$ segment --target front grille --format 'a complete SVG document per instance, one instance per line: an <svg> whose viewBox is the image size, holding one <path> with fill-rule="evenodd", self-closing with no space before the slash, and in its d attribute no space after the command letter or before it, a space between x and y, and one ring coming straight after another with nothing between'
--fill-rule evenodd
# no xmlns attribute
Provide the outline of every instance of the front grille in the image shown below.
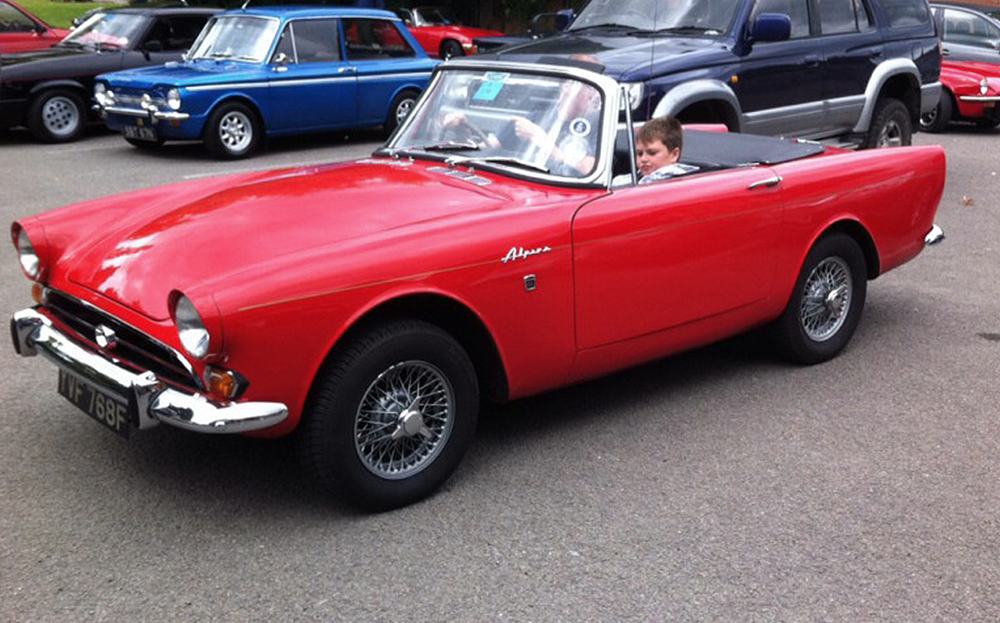
<svg viewBox="0 0 1000 623"><path fill-rule="evenodd" d="M115 332L117 343L113 349L107 352L137 372L152 371L160 379L187 389L198 390L196 378L176 351L104 312L57 291L47 290L45 309L54 317L87 341L96 349L101 350L97 345L95 332L98 325L109 327Z"/></svg>

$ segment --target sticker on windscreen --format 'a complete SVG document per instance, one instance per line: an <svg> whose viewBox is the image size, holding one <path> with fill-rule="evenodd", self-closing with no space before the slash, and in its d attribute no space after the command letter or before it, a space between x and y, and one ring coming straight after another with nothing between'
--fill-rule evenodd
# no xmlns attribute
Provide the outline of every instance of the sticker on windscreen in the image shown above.
<svg viewBox="0 0 1000 623"><path fill-rule="evenodd" d="M474 100L491 102L496 99L510 75L509 73L503 72L487 72L484 77L484 80L472 98Z"/></svg>

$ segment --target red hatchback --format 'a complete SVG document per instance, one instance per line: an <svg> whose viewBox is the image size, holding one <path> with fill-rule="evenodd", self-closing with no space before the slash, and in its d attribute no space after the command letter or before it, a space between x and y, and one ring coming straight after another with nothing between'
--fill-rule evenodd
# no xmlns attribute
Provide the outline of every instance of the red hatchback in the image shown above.
<svg viewBox="0 0 1000 623"><path fill-rule="evenodd" d="M0 0L0 53L15 53L47 48L57 43L68 34L69 30L53 28L18 5L8 0Z"/></svg>
<svg viewBox="0 0 1000 623"><path fill-rule="evenodd" d="M476 48L473 39L481 37L503 36L502 32L482 29L462 25L450 15L446 9L435 7L419 7L410 9L402 8L397 10L397 14L402 18L410 31L430 57L445 59L476 53Z"/></svg>

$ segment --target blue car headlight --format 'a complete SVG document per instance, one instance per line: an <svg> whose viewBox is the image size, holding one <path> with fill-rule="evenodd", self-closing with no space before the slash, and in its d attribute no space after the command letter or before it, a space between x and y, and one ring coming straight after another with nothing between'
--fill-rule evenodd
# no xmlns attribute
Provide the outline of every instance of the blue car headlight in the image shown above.
<svg viewBox="0 0 1000 623"><path fill-rule="evenodd" d="M176 88L172 88L167 92L166 99L167 106L171 109L176 111L180 109L182 103L180 91Z"/></svg>

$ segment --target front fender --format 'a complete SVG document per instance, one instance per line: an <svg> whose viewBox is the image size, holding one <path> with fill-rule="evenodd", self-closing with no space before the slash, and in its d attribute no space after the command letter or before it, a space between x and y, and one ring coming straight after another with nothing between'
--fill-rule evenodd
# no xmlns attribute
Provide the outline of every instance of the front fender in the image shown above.
<svg viewBox="0 0 1000 623"><path fill-rule="evenodd" d="M40 82L32 86L29 91L29 95L34 95L43 91L55 88L67 88L79 91L83 93L86 100L89 101L92 99L92 94L88 92L86 87L81 81L70 79L54 79Z"/></svg>

